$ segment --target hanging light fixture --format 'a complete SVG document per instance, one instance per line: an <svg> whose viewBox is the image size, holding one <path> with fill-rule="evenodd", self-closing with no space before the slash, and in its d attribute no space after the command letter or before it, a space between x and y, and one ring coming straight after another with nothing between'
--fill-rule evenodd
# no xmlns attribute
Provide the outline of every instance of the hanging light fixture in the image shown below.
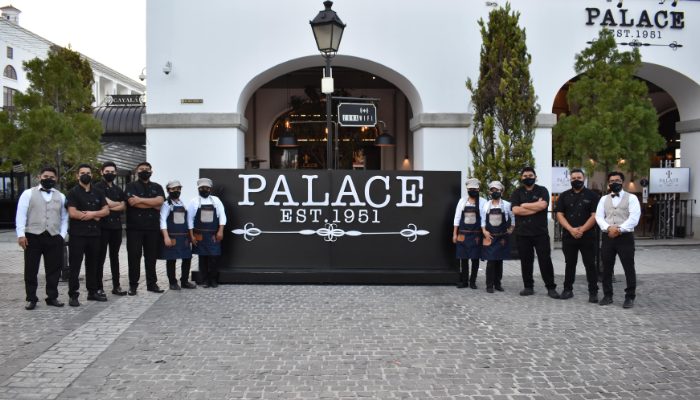
<svg viewBox="0 0 700 400"><path fill-rule="evenodd" d="M384 128L381 134L375 138L375 146L382 147L392 147L396 146L396 142L394 137L387 132L386 125L383 121L377 121L382 124L383 124Z"/></svg>
<svg viewBox="0 0 700 400"><path fill-rule="evenodd" d="M290 128L290 123L287 119L285 122L285 127L284 131L278 138L276 146L284 148L291 148L298 147L299 145L295 135L292 132Z"/></svg>

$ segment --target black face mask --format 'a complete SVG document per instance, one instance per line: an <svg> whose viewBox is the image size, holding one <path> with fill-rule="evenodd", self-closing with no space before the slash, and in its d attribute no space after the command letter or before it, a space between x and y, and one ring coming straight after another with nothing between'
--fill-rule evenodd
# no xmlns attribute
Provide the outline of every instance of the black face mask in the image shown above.
<svg viewBox="0 0 700 400"><path fill-rule="evenodd" d="M467 192L469 197L473 198L477 198L479 195L479 191L477 190L468 190Z"/></svg>
<svg viewBox="0 0 700 400"><path fill-rule="evenodd" d="M55 179L51 178L40 179L40 183L43 189L49 190L55 187L56 182Z"/></svg>
<svg viewBox="0 0 700 400"><path fill-rule="evenodd" d="M535 184L536 178L524 178L520 181L526 186L531 186Z"/></svg>
<svg viewBox="0 0 700 400"><path fill-rule="evenodd" d="M86 185L90 183L92 178L91 179L91 175L85 174L79 176L79 180L82 184Z"/></svg>
<svg viewBox="0 0 700 400"><path fill-rule="evenodd" d="M609 186L612 192L617 193L619 193L622 189L622 183L611 183Z"/></svg>
<svg viewBox="0 0 700 400"><path fill-rule="evenodd" d="M491 194L491 198L495 200L497 200L501 198L501 192L492 192Z"/></svg>
<svg viewBox="0 0 700 400"><path fill-rule="evenodd" d="M140 180L145 181L149 180L152 174L150 171L139 171L137 174Z"/></svg>
<svg viewBox="0 0 700 400"><path fill-rule="evenodd" d="M179 199L181 192L179 191L173 191L169 193L170 197L170 198L175 199Z"/></svg>
<svg viewBox="0 0 700 400"><path fill-rule="evenodd" d="M206 190L200 189L199 192L200 196L204 198L205 198L209 197L210 193L210 190Z"/></svg>
<svg viewBox="0 0 700 400"><path fill-rule="evenodd" d="M576 190L579 190L583 188L584 186L584 182L580 180L572 180L571 183L572 188Z"/></svg>
<svg viewBox="0 0 700 400"><path fill-rule="evenodd" d="M115 180L116 176L116 174L110 173L105 173L107 174L103 174L103 179L107 182L112 182Z"/></svg>

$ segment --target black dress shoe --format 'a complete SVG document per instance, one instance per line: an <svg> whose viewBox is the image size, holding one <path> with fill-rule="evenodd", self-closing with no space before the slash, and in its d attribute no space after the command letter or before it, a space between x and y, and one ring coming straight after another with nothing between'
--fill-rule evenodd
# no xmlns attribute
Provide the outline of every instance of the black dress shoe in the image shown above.
<svg viewBox="0 0 700 400"><path fill-rule="evenodd" d="M598 304L602 306L609 305L613 303L613 298L610 296L604 296L599 302Z"/></svg>
<svg viewBox="0 0 700 400"><path fill-rule="evenodd" d="M76 307L80 306L80 305L79 301L77 297L71 297L69 300L69 305L72 307Z"/></svg>
<svg viewBox="0 0 700 400"><path fill-rule="evenodd" d="M211 286L207 283L202 283L200 286L203 288L208 288Z"/></svg>
<svg viewBox="0 0 700 400"><path fill-rule="evenodd" d="M560 299L564 300L569 299L574 297L574 295L572 291L570 290L565 290L561 292Z"/></svg>
<svg viewBox="0 0 700 400"><path fill-rule="evenodd" d="M185 289L194 289L197 287L194 283L188 282L181 282L181 287Z"/></svg>
<svg viewBox="0 0 700 400"><path fill-rule="evenodd" d="M25 306L25 309L28 310L32 310L36 308L37 301L28 301Z"/></svg>
<svg viewBox="0 0 700 400"><path fill-rule="evenodd" d="M130 287L128 291L128 295L131 296L135 296L137 293L137 287Z"/></svg>
<svg viewBox="0 0 700 400"><path fill-rule="evenodd" d="M593 294L589 294L589 297L588 302L593 303L598 303L598 298L597 293Z"/></svg>
<svg viewBox="0 0 700 400"><path fill-rule="evenodd" d="M165 290L158 288L160 287L156 285L152 285L147 287L147 291L158 293L163 293L164 291Z"/></svg>
<svg viewBox="0 0 700 400"><path fill-rule="evenodd" d="M122 288L118 286L114 288L113 287L112 294L119 296L123 296L127 294L127 292L123 290L122 289Z"/></svg>
<svg viewBox="0 0 700 400"><path fill-rule="evenodd" d="M551 298L556 299L560 299L560 294L554 289L548 289L548 296Z"/></svg>
<svg viewBox="0 0 700 400"><path fill-rule="evenodd" d="M634 305L634 299L629 298L625 298L623 305L623 308L632 308Z"/></svg>
<svg viewBox="0 0 700 400"><path fill-rule="evenodd" d="M494 293L494 288L492 287L487 287L486 291L488 292L486 293Z"/></svg>
<svg viewBox="0 0 700 400"><path fill-rule="evenodd" d="M499 286L495 286L495 290L501 292L505 291L504 290L504 288L502 286L498 285Z"/></svg>
<svg viewBox="0 0 700 400"><path fill-rule="evenodd" d="M172 283L169 285L169 289L172 290L181 290L180 286L176 283Z"/></svg>
<svg viewBox="0 0 700 400"><path fill-rule="evenodd" d="M218 286L218 282L214 281L212 282L211 282L209 286L212 288L217 288Z"/></svg>
<svg viewBox="0 0 700 400"><path fill-rule="evenodd" d="M478 288L475 282L470 282L469 287L472 289L478 289Z"/></svg>
<svg viewBox="0 0 700 400"><path fill-rule="evenodd" d="M522 296L527 296L534 295L534 289L532 288L525 288L519 293L521 297Z"/></svg>
<svg viewBox="0 0 700 400"><path fill-rule="evenodd" d="M464 282L459 282L456 286L456 287L462 289L460 288L464 288L468 287L468 284Z"/></svg>
<svg viewBox="0 0 700 400"><path fill-rule="evenodd" d="M87 300L104 302L108 301L106 295L101 295L98 293L89 293L87 296Z"/></svg>
<svg viewBox="0 0 700 400"><path fill-rule="evenodd" d="M58 299L54 298L50 299L46 299L45 301L47 305L57 307L63 307L64 305L64 303L60 302Z"/></svg>

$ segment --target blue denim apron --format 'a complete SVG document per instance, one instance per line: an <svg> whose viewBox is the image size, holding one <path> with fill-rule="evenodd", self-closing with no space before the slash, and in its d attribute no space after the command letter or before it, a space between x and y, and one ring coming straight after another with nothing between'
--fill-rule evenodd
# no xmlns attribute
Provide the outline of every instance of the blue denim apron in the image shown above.
<svg viewBox="0 0 700 400"><path fill-rule="evenodd" d="M169 260L184 259L192 258L192 252L188 235L186 208L182 205L177 205L173 204L171 211L167 219L167 228L168 234L171 240L175 241L175 245L172 247L163 246L159 259ZM163 206L170 206L167 203Z"/></svg>
<svg viewBox="0 0 700 400"><path fill-rule="evenodd" d="M489 246L483 246L482 251L482 260L505 260L509 259L510 249L510 236L507 231L511 224L511 222L501 208L490 208L486 216L485 228L492 235L493 239Z"/></svg>
<svg viewBox="0 0 700 400"><path fill-rule="evenodd" d="M473 205L467 202L463 209L458 228L458 235L464 235L464 240L460 241L458 236L456 244L456 258L461 259L478 259L481 255L481 248L483 236L481 228L481 220L480 211L478 207L478 198L477 203Z"/></svg>
<svg viewBox="0 0 700 400"><path fill-rule="evenodd" d="M203 256L216 256L221 255L221 243L216 241L216 233L219 227L219 218L213 204L206 204L199 207L194 219L194 227L193 232L198 241L197 245L193 247L193 253Z"/></svg>

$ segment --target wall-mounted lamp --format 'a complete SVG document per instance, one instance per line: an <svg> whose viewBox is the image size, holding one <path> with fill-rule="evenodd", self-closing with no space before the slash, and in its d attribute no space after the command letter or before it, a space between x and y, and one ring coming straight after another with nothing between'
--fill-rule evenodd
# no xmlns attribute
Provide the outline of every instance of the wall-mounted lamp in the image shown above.
<svg viewBox="0 0 700 400"><path fill-rule="evenodd" d="M169 61L168 60L165 64L164 68L163 66L163 71L165 75L169 75L172 71L172 63Z"/></svg>
<svg viewBox="0 0 700 400"><path fill-rule="evenodd" d="M146 78L146 73L145 75L146 67L144 67L138 77L140 81L144 81Z"/></svg>
<svg viewBox="0 0 700 400"><path fill-rule="evenodd" d="M392 147L396 145L395 138L389 134L384 121L378 121L378 123L381 123L384 127L382 134L378 135L375 139L375 146L384 147Z"/></svg>

